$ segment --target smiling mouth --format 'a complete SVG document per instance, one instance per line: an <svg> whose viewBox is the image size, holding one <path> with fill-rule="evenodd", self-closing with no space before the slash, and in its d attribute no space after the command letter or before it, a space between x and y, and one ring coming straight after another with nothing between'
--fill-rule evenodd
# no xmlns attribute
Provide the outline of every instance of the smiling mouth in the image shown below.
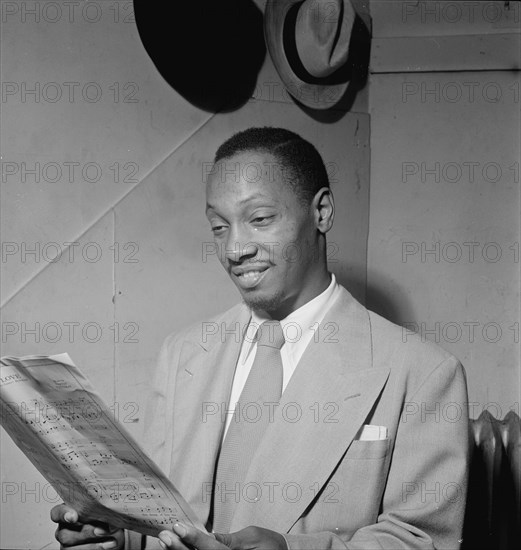
<svg viewBox="0 0 521 550"><path fill-rule="evenodd" d="M263 278L265 274L269 268L267 267L260 270L251 270L238 274L234 274L234 278L235 277L240 287L245 289L249 289L253 288L258 285Z"/></svg>

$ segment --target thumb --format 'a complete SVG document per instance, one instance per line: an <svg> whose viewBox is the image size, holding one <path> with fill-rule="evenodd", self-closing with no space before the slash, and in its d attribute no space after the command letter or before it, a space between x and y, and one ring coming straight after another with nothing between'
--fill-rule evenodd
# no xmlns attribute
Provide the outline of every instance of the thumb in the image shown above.
<svg viewBox="0 0 521 550"><path fill-rule="evenodd" d="M74 524L74 523L78 522L78 512L71 507L64 504L61 504L53 507L50 514L51 516L51 520L56 523L62 523L62 522Z"/></svg>
<svg viewBox="0 0 521 550"><path fill-rule="evenodd" d="M223 545L228 548L233 549L233 534L229 534L213 533L216 539Z"/></svg>
<svg viewBox="0 0 521 550"><path fill-rule="evenodd" d="M216 540L214 536L209 534L204 533L192 526L188 526L177 522L173 527L173 532L182 540L183 544L196 548L199 550L228 550L228 548ZM169 548L172 543L172 539L167 530L159 533L159 537Z"/></svg>

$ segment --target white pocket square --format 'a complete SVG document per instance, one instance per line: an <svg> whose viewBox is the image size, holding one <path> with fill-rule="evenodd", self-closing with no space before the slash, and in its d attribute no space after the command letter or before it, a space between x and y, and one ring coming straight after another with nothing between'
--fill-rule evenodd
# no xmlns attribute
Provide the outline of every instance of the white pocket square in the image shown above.
<svg viewBox="0 0 521 550"><path fill-rule="evenodd" d="M383 426L373 425L364 425L358 433L357 439L361 441L372 441L383 440L387 438L387 427Z"/></svg>

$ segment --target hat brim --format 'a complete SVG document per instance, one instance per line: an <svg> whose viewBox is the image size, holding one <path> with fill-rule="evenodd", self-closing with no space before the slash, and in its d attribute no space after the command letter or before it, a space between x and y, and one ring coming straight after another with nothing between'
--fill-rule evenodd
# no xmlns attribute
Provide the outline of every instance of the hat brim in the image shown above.
<svg viewBox="0 0 521 550"><path fill-rule="evenodd" d="M285 32L285 25L290 12L298 7L302 0L267 0L264 16L264 30L267 47L274 65L286 89L297 101L310 108L323 110L332 108L342 100L350 83L348 66L344 67L329 77L320 79L308 75L304 68L299 66L298 56L294 50L290 41L288 44L288 28Z"/></svg>

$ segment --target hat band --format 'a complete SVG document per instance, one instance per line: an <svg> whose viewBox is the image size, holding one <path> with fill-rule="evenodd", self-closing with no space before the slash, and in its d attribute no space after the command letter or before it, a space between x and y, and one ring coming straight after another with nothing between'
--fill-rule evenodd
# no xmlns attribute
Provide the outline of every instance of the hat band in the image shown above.
<svg viewBox="0 0 521 550"><path fill-rule="evenodd" d="M282 39L285 55L288 63L295 74L301 80L312 85L329 86L344 83L351 75L351 69L348 62L326 77L315 77L308 72L301 60L297 50L295 29L299 10L304 1L293 4L287 12L283 24Z"/></svg>

